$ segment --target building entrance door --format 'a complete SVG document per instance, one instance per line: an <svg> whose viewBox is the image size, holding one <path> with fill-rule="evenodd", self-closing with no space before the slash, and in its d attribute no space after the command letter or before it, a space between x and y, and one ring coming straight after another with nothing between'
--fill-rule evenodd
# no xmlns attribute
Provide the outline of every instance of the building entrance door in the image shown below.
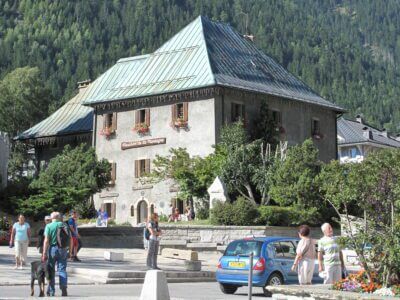
<svg viewBox="0 0 400 300"><path fill-rule="evenodd" d="M147 201L142 200L138 203L137 210L138 214L137 215L137 222L138 224L146 222L148 215L148 206L146 202Z"/></svg>

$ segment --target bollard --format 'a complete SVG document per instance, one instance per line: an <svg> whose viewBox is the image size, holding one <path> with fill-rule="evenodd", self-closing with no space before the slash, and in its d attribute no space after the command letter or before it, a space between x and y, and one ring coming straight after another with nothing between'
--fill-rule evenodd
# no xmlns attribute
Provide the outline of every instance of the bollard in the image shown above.
<svg viewBox="0 0 400 300"><path fill-rule="evenodd" d="M248 299L251 300L252 298L252 290L253 272L253 257L254 255L252 251L249 257L249 268L248 285Z"/></svg>

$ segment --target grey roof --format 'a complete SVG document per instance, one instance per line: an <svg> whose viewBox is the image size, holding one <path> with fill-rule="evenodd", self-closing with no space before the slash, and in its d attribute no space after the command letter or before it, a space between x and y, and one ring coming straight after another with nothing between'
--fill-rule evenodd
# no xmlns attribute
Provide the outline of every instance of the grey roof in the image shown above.
<svg viewBox="0 0 400 300"><path fill-rule="evenodd" d="M199 16L153 53L128 60L139 60L135 68L130 70L122 68L121 70L113 67L105 73L103 79L106 86L101 93L93 93L84 98L84 104L91 105L100 103L148 96L218 85L226 87L236 88L288 98L323 106L338 111L344 111L342 108L326 100L320 96L304 83L286 70L275 61L257 48L254 43L245 38L230 26L226 24L211 21L207 18Z"/></svg>
<svg viewBox="0 0 400 300"><path fill-rule="evenodd" d="M344 146L348 144L371 143L392 147L400 148L400 141L398 141L393 137L389 135L386 137L383 131L370 126L367 124L356 121L349 120L342 117L338 119L337 123L338 143L339 145ZM372 133L372 138L365 137L363 133L366 126Z"/></svg>
<svg viewBox="0 0 400 300"><path fill-rule="evenodd" d="M70 100L59 109L47 118L19 135L14 139L19 140L25 140L64 135L79 134L89 133L92 132L93 122L93 109L82 105L81 101L85 94L90 88L86 87L80 89L78 94Z"/></svg>

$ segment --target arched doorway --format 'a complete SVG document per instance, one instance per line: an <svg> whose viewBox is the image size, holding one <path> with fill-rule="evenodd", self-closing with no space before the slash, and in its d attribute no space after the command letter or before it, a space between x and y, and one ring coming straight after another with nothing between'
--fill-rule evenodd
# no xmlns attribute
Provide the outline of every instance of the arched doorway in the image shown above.
<svg viewBox="0 0 400 300"><path fill-rule="evenodd" d="M144 200L142 200L138 203L137 208L137 224L146 222L148 215L148 206L146 201Z"/></svg>

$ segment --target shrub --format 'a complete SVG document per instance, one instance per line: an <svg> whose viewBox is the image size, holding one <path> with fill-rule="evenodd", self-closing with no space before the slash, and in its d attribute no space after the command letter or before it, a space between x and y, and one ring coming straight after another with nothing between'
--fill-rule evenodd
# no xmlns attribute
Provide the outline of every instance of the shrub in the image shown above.
<svg viewBox="0 0 400 300"><path fill-rule="evenodd" d="M316 208L305 208L297 206L284 207L276 206L260 206L258 209L259 216L256 221L257 225L278 226L291 226L295 225L306 224L313 225L321 223L321 219L318 213Z"/></svg>
<svg viewBox="0 0 400 300"><path fill-rule="evenodd" d="M209 209L205 207L201 207L199 208L195 211L196 215L196 219L203 220L205 220L209 218Z"/></svg>
<svg viewBox="0 0 400 300"><path fill-rule="evenodd" d="M211 223L217 225L232 225L243 226L254 225L256 220L258 216L258 212L256 207L252 203L245 199L240 197L233 203L225 203L217 202L211 212Z"/></svg>

